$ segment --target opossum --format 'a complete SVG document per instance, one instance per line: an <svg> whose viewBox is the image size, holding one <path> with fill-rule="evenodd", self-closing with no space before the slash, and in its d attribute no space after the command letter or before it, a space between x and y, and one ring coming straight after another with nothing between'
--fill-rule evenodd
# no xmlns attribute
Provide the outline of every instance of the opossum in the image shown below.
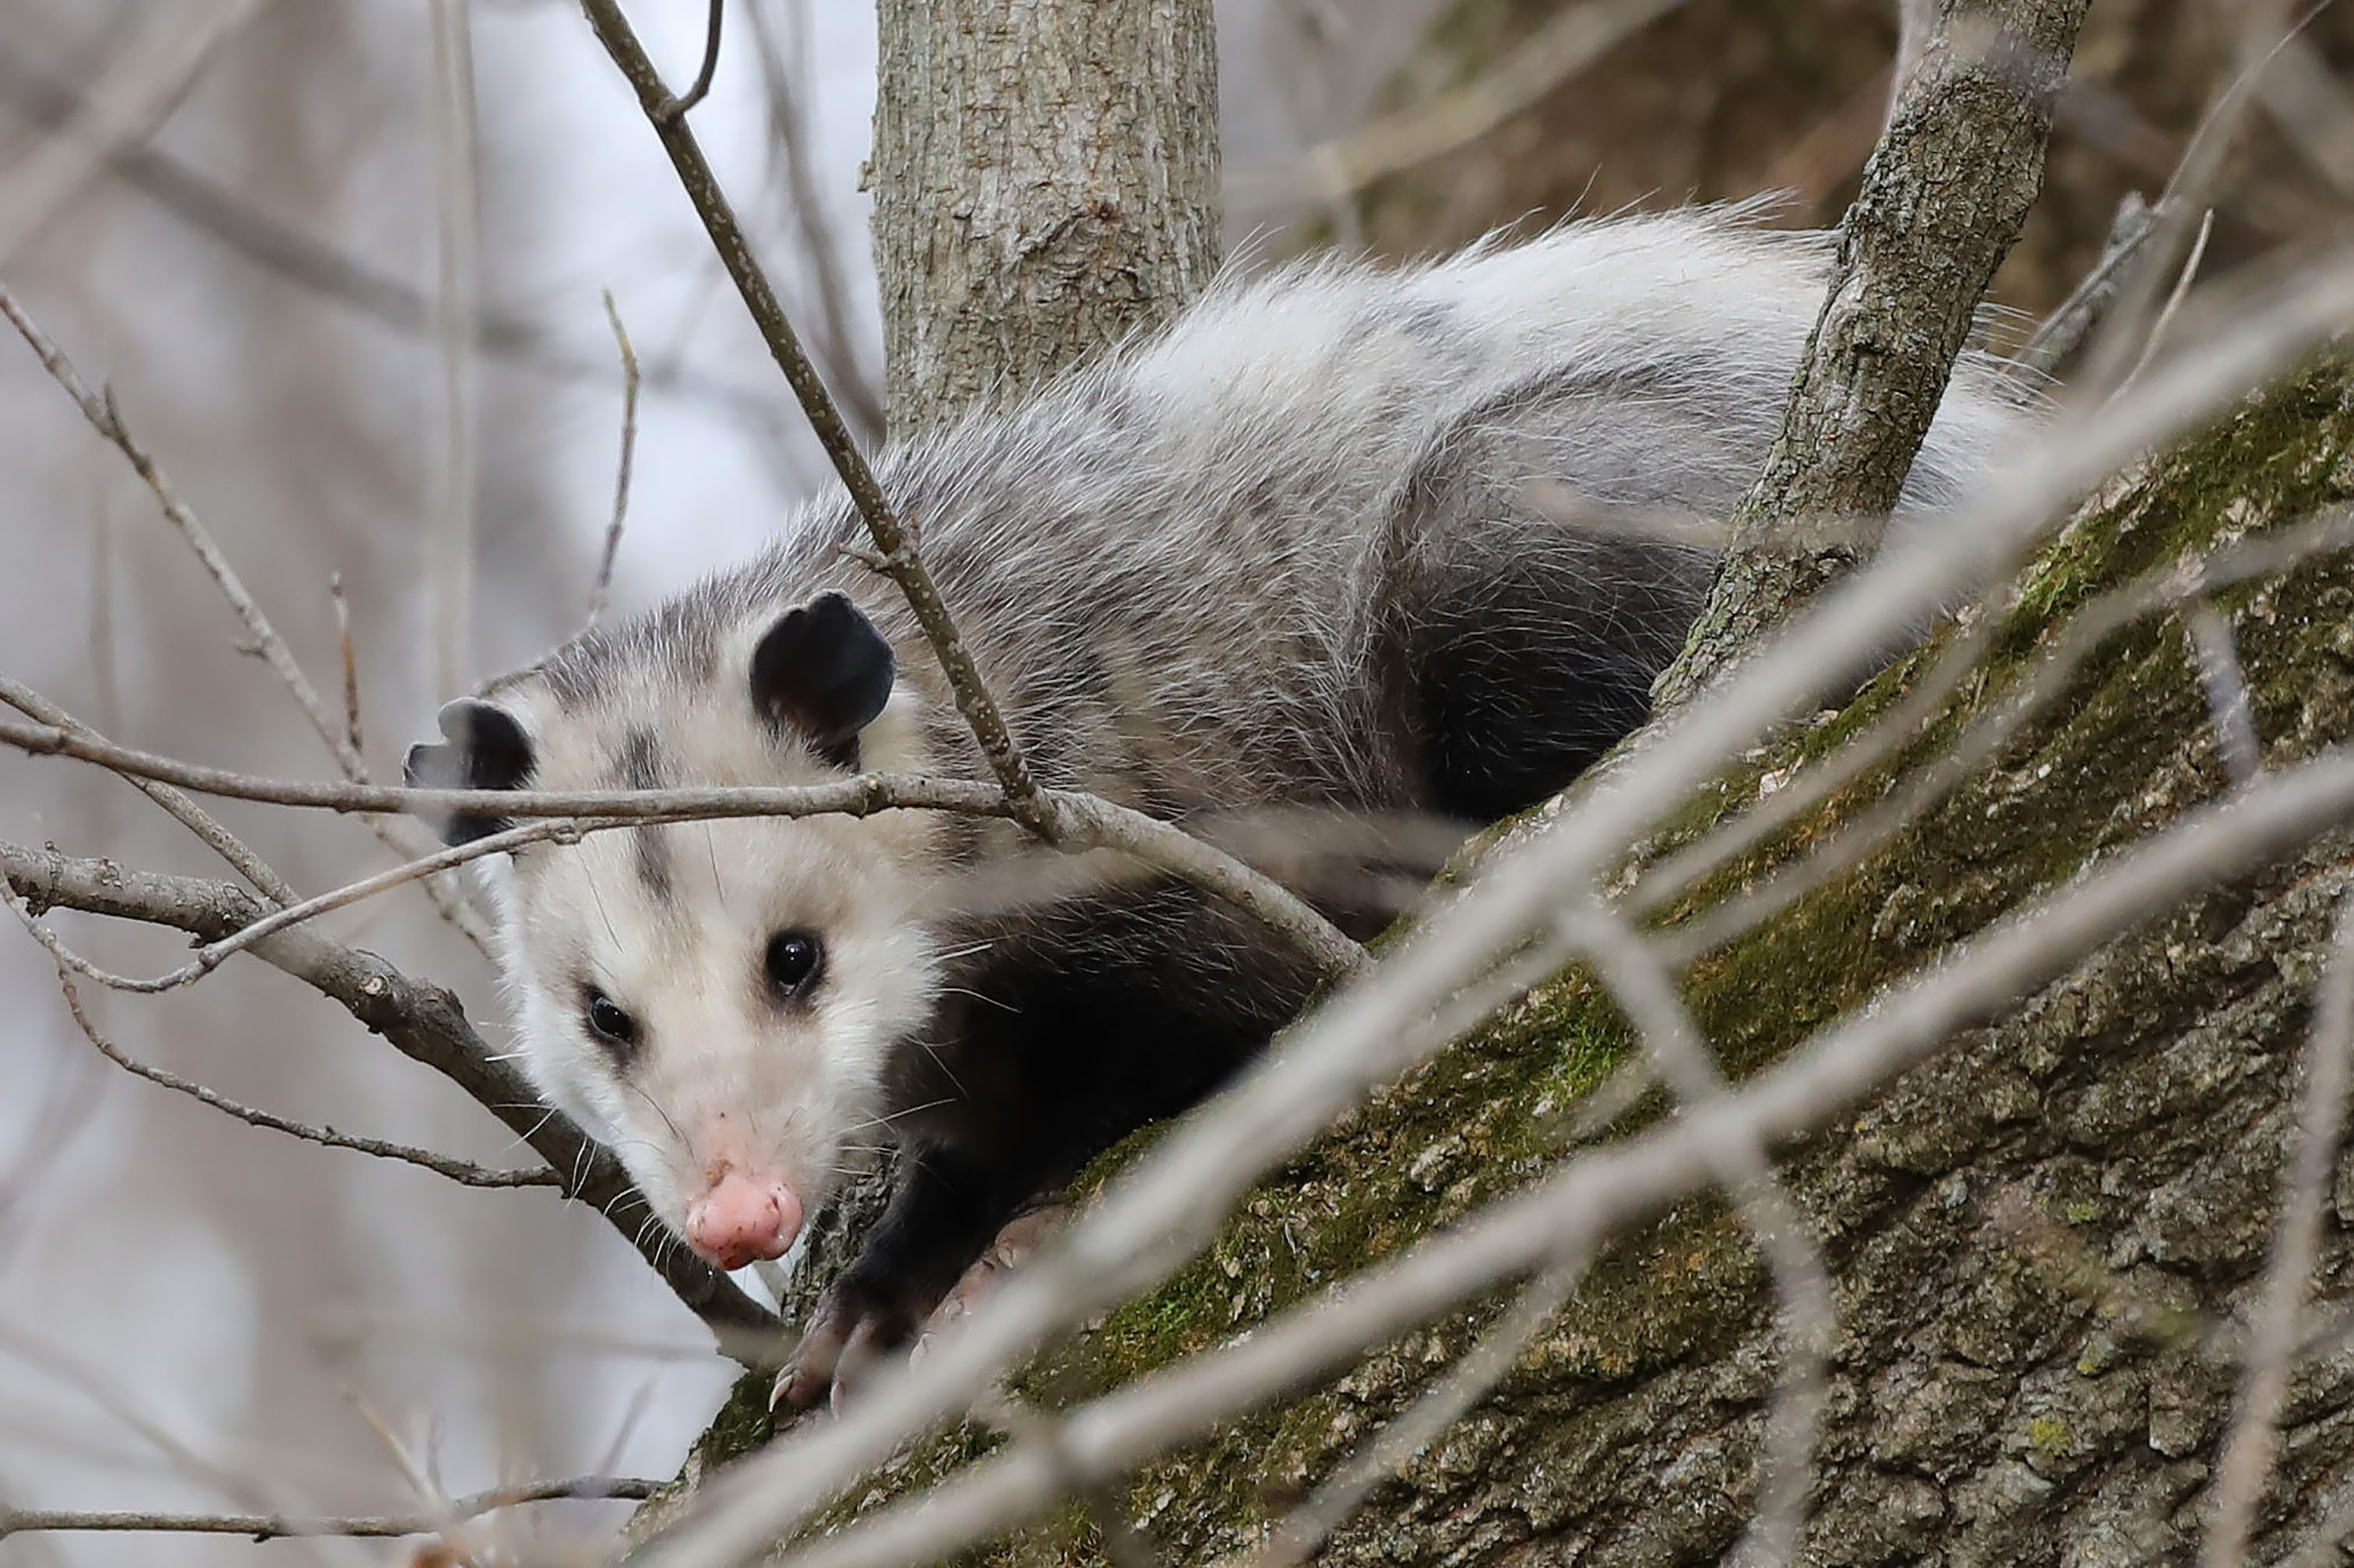
<svg viewBox="0 0 2354 1568"><path fill-rule="evenodd" d="M1543 799L1632 728L1705 595L1712 555L1660 533L1592 524L1613 509L1726 516L1762 462L1829 277L1827 237L1765 230L1741 211L1699 209L1585 222L1416 267L1321 261L1219 285L1171 325L1007 406L885 450L879 471L1039 779L1178 821L1298 809L1489 821ZM1318 978L1286 943L1189 885L1134 876L985 908L948 894L952 877L1031 853L1006 824L906 810L870 816L647 825L519 851L503 881L504 959L527 1068L545 1097L614 1149L664 1223L719 1267L780 1256L861 1153L889 1139L901 1147L893 1198L810 1326L790 1392L806 1402L871 1354L905 1343L1006 1220L1129 1131L1205 1097L1303 1004ZM558 789L811 783L864 769L989 777L899 594L856 557L863 531L840 493L811 503L764 553L443 712L445 743L411 753L413 781ZM1998 365L1966 356L1907 486L1899 520L1952 503L2032 417ZM455 840L502 825L477 815L445 824Z"/></svg>

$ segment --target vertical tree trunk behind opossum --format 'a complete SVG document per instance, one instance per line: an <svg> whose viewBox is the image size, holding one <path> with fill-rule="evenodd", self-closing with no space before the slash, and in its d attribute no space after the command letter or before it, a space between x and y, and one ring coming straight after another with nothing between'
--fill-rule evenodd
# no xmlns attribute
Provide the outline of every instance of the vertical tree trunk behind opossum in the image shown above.
<svg viewBox="0 0 2354 1568"><path fill-rule="evenodd" d="M1009 6L997 0L881 0L876 129L869 176L875 196L874 228L884 317L890 425L903 434L957 412L982 393L1014 392L1171 314L1204 287L1221 260L1215 35L1209 0L1159 0L1111 6L1068 0Z"/></svg>

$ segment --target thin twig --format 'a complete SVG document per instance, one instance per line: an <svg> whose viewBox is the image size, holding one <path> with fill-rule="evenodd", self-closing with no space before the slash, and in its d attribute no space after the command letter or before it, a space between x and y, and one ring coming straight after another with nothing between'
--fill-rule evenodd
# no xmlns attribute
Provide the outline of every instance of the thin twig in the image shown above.
<svg viewBox="0 0 2354 1568"><path fill-rule="evenodd" d="M709 0L705 48L700 68L694 81L685 93L670 99L654 117L657 126L670 125L680 121L706 97L713 84L721 49L724 10L724 0Z"/></svg>
<svg viewBox="0 0 2354 1568"><path fill-rule="evenodd" d="M180 534L245 627L253 650L270 667L298 704L347 779L363 783L369 776L363 758L353 748L289 649L210 535L153 458L131 434L111 395L94 393L62 350L43 332L5 286L0 286L0 310L98 434L117 449L154 495L166 521ZM488 930L480 918L448 889L429 881L423 885L442 916L487 956L492 952ZM421 832L413 824L371 822L368 829L388 848L407 859L421 852Z"/></svg>
<svg viewBox="0 0 2354 1568"><path fill-rule="evenodd" d="M2354 898L2341 904L2329 962L2317 1000L2296 1137L2284 1181L2284 1199L2232 1429L2222 1444L2200 1561L2202 1568L2231 1568L2244 1562L2248 1532L2278 1444L2275 1424L2287 1393L2290 1361L2298 1335L2298 1325L2317 1259L2324 1213L2329 1198L2350 1078L2354 1078Z"/></svg>
<svg viewBox="0 0 2354 1568"><path fill-rule="evenodd" d="M1715 1178L1730 1192L1774 1278L1788 1349L1768 1414L1758 1498L1739 1562L1775 1568L1792 1560L1814 1470L1813 1454L1827 1392L1827 1366L1838 1323L1829 1271L1802 1213L1775 1173L1762 1142L1734 1140L1710 1150ZM1627 918L1595 897L1575 907L1564 924L1637 1030L1660 1078L1675 1091L1683 1115L1724 1106L1732 1098L1660 949L1642 938Z"/></svg>
<svg viewBox="0 0 2354 1568"><path fill-rule="evenodd" d="M286 880L187 795L167 784L123 774L124 780L180 822L270 902L282 906L298 901L299 894ZM65 710L5 674L0 673L0 700L41 723L95 739L99 736Z"/></svg>
<svg viewBox="0 0 2354 1568"><path fill-rule="evenodd" d="M2023 372L2038 378L2048 375L2080 345L2103 315L2115 293L2121 270L2156 230L2157 214L2136 191L2120 199L2099 260L2060 305L2050 313L2011 362Z"/></svg>
<svg viewBox="0 0 2354 1568"><path fill-rule="evenodd" d="M454 996L437 986L412 979L376 955L336 944L308 927L297 927L255 945L253 955L326 996L410 1058L444 1075L565 1177L565 1194L594 1209L640 1253L684 1303L721 1336L722 1350L750 1363L773 1355L774 1317L688 1250L646 1235L642 1223L649 1208L616 1160L562 1115L545 1109L520 1073L475 1033ZM138 871L107 861L80 859L0 842L0 876L36 913L61 906L179 929L210 941L223 938L269 915L269 907L230 884ZM740 1330L761 1336L761 1344L737 1343L728 1337Z"/></svg>
<svg viewBox="0 0 2354 1568"><path fill-rule="evenodd" d="M804 111L809 52L807 5L783 6L784 22L794 29L790 51L774 33L768 8L755 4L746 13L758 47L755 51L767 90L770 142L782 164L789 211L799 234L819 312L820 352L832 374L830 380L857 435L870 443L882 439L887 421L878 385L862 367L842 264L843 249L827 200L810 162L808 117Z"/></svg>
<svg viewBox="0 0 2354 1568"><path fill-rule="evenodd" d="M593 629L607 609L618 552L625 525L632 476L638 422L638 403L641 377L640 362L609 288L601 291L602 302L617 346L623 370L622 416L612 510L599 556L598 569L582 630Z"/></svg>
<svg viewBox="0 0 2354 1568"><path fill-rule="evenodd" d="M31 932L59 963L112 990L150 995L188 985L214 970L228 958L295 926L408 883L493 853L504 853L541 841L576 842L585 829L567 819L557 818L511 829L453 846L273 911L218 940L204 945L188 963L155 978L137 979L104 971L69 951L26 910L18 910Z"/></svg>
<svg viewBox="0 0 2354 1568"><path fill-rule="evenodd" d="M1291 1568L1307 1560L1381 1483L1394 1477L1488 1396L1518 1362L1522 1355L1576 1291L1584 1275L1583 1258L1576 1263L1558 1265L1525 1286L1509 1315L1484 1332L1474 1347L1376 1436L1322 1481L1309 1499L1276 1524L1264 1543L1241 1563L1241 1568Z"/></svg>
<svg viewBox="0 0 2354 1568"><path fill-rule="evenodd" d="M61 964L58 975L59 987L74 1022L90 1044L108 1060L134 1075L183 1095L255 1127L281 1132L321 1146L342 1149L413 1164L463 1185L483 1189L561 1185L561 1175L546 1166L525 1170L496 1170L400 1143L342 1133L300 1122L233 1101L197 1082L140 1062L103 1037L87 1013L77 987ZM21 909L16 893L0 884L0 898Z"/></svg>
<svg viewBox="0 0 2354 1568"><path fill-rule="evenodd" d="M340 571L330 574L329 585L337 634L344 684L345 708L345 742L354 754L365 756L356 652L352 632L349 606Z"/></svg>
<svg viewBox="0 0 2354 1568"><path fill-rule="evenodd" d="M578 823L578 832L592 832L627 821L684 821L751 816L869 815L886 810L922 809L1013 819L1018 810L1002 789L980 781L875 773L811 786L569 792L415 789L356 783L313 783L274 779L174 761L62 728L0 719L0 742L36 755L68 755L113 770L230 798L348 812L482 813L496 817L577 817L608 821ZM1177 827L1099 798L1060 790L1034 791L1030 807L1061 844L1116 849L1216 895L1290 938L1329 976L1355 972L1366 962L1363 948L1278 882ZM415 865L442 870L484 852L436 850L374 880L392 886Z"/></svg>
<svg viewBox="0 0 2354 1568"><path fill-rule="evenodd" d="M0 1507L0 1537L35 1531L154 1532L239 1535L258 1541L307 1536L379 1538L432 1533L442 1527L443 1515L304 1516L276 1514L211 1515L165 1512L40 1510ZM639 1478L582 1477L497 1488L451 1500L449 1512L462 1520L524 1504L555 1500L644 1499L667 1483Z"/></svg>
<svg viewBox="0 0 2354 1568"><path fill-rule="evenodd" d="M942 668L960 710L1011 806L1010 816L1037 835L1053 842L1054 817L1039 800L1039 788L918 554L915 538L896 514L802 346L689 126L682 117L664 117L670 96L616 0L582 0L592 28L634 90L767 345L799 400L877 548L876 566L899 587Z"/></svg>
<svg viewBox="0 0 2354 1568"><path fill-rule="evenodd" d="M2097 405L2126 382L2131 369L2147 362L2146 345L2160 291L2191 237L2191 216L2212 210L2227 157L2253 102L2264 70L2295 33L2288 20L2293 0L2245 0L2234 12L2240 24L2229 76L2210 101L2154 208L2157 223L2121 277L2111 305L2073 384L2077 395Z"/></svg>
<svg viewBox="0 0 2354 1568"><path fill-rule="evenodd" d="M2262 767L2261 743L2253 723L2253 705L2230 620L2203 595L2191 600L2185 618L2219 752L2228 778L2237 786L2251 781Z"/></svg>
<svg viewBox="0 0 2354 1568"><path fill-rule="evenodd" d="M2120 391L2132 385L2155 356L2166 333L2181 306L2198 275L2212 228L2215 213L2211 207L2203 215L2189 256L2141 346L2139 356L2118 387Z"/></svg>

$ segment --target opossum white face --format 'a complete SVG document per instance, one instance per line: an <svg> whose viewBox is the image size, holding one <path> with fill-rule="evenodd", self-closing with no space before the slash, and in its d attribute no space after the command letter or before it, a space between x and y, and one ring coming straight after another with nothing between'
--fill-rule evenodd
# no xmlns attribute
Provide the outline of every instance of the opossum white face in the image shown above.
<svg viewBox="0 0 2354 1568"><path fill-rule="evenodd" d="M728 1269L781 1254L864 1150L881 1141L884 1081L892 1048L923 1027L938 985L932 945L919 918L930 824L905 814L874 818L738 819L629 827L522 849L503 882L503 955L529 1073L545 1097L616 1151L661 1218L708 1260ZM563 666L486 704L454 704L442 721L453 744L412 753L411 775L421 781L563 790L811 783L842 776L843 766L907 767L917 744L909 701L894 703L890 649L846 599L831 594L713 653L712 679L686 683L668 661L607 659L593 681L567 681ZM459 840L502 825L470 818L451 825Z"/></svg>

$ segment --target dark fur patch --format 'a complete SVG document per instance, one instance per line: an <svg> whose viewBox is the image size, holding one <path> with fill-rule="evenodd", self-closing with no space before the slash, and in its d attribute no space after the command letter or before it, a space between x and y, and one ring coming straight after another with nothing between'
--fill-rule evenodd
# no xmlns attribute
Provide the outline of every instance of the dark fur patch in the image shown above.
<svg viewBox="0 0 2354 1568"><path fill-rule="evenodd" d="M656 790L666 787L658 738L649 726L635 726L627 732L617 760L614 783L619 789ZM665 826L649 823L631 830L638 877L656 900L669 903L674 896L670 845Z"/></svg>

